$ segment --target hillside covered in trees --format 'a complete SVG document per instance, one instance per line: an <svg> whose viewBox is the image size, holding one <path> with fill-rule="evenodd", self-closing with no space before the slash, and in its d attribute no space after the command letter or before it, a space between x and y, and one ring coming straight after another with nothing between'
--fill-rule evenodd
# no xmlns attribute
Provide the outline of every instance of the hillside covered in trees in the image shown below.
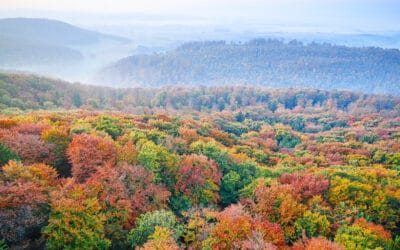
<svg viewBox="0 0 400 250"><path fill-rule="evenodd" d="M16 75L0 75L0 116L0 249L255 249L383 249L394 250L400 248L400 98L391 96L371 95L342 91L325 91L313 89L270 89L251 87L213 87L145 89L116 89L88 86L32 76Z"/></svg>
<svg viewBox="0 0 400 250"><path fill-rule="evenodd" d="M349 111L359 113L383 112L400 109L400 97L391 95L376 95L344 91L328 91L313 89L290 88L286 89L273 89L261 87L240 86L194 87L187 88L180 86L157 88L135 88L121 89L84 85L77 83L72 84L61 80L22 74L0 74L0 113L7 114L39 110L64 110L77 109L119 111L138 114L149 112L174 112L178 114L196 112L230 111L244 108L257 107L272 113L281 109L297 110L297 112L319 110L332 110Z"/></svg>
<svg viewBox="0 0 400 250"><path fill-rule="evenodd" d="M400 82L400 51L396 49L384 49L372 47L349 47L315 43L305 44L294 40L287 43L277 40L256 39L246 43L206 42L197 42L187 43L169 52L150 55L136 55L125 58L99 72L98 81L125 87L144 86L165 86L179 83L188 86L207 85L240 84L270 87L299 87L325 89L325 90L336 89L357 91L361 90L370 93L385 93L400 94L398 86Z"/></svg>

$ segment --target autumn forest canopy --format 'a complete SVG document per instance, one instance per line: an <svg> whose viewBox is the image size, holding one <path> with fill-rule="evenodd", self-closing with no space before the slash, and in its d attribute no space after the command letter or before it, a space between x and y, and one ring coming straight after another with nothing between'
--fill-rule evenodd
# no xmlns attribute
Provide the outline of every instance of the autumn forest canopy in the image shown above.
<svg viewBox="0 0 400 250"><path fill-rule="evenodd" d="M259 87L231 86L186 88L177 86L157 89L116 89L83 85L30 75L0 74L0 81L0 240L0 249L259 249L400 249L400 98L395 96L366 94L346 91L328 91L313 89L268 89Z"/></svg>

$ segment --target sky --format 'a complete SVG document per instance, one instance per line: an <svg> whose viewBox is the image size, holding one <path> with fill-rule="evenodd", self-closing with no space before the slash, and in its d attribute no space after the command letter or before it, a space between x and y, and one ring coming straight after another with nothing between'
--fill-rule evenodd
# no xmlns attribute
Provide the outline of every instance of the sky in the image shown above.
<svg viewBox="0 0 400 250"><path fill-rule="evenodd" d="M10 17L5 14L10 10L24 10L17 13L29 15L38 11L67 12L115 14L122 13L141 13L151 15L177 15L208 19L221 24L235 21L256 22L268 24L329 26L346 27L363 30L400 30L400 0L33 0L0 0L0 17Z"/></svg>

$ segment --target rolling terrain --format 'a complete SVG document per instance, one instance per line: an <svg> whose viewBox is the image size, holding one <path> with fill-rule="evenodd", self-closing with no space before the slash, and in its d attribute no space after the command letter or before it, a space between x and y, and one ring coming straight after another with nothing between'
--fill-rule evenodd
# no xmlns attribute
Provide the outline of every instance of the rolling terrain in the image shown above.
<svg viewBox="0 0 400 250"><path fill-rule="evenodd" d="M400 98L392 96L311 89L270 89L248 86L178 87L120 89L72 84L64 81L29 75L0 74L0 249L145 249L168 246L171 250L188 249L275 249L283 250L316 249L350 250L357 249L399 249L400 245L400 176Z"/></svg>
<svg viewBox="0 0 400 250"><path fill-rule="evenodd" d="M98 82L109 83L124 87L141 86L156 87L177 84L188 86L207 85L233 85L237 84L270 87L292 87L315 88L328 90L333 89L361 91L371 93L384 93L399 94L400 73L400 51L396 49L386 49L371 47L350 47L316 43L304 44L294 40L288 43L277 40L256 39L245 43L228 43L223 41L186 43L175 49L168 52L142 55L135 55L125 58L106 68L100 72L97 78Z"/></svg>
<svg viewBox="0 0 400 250"><path fill-rule="evenodd" d="M75 80L89 79L94 71L120 58L122 52L115 52L116 48L130 45L130 40L125 38L101 33L77 27L67 23L55 20L32 18L10 18L6 19L0 19L0 69L10 71L24 71Z"/></svg>

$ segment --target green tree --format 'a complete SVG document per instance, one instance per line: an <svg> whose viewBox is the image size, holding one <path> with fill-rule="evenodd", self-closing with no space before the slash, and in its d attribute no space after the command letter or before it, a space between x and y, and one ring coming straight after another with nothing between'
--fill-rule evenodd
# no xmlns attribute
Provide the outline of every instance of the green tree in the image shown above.
<svg viewBox="0 0 400 250"><path fill-rule="evenodd" d="M139 164L143 166L147 171L154 173L154 181L157 183L164 183L171 191L174 187L175 183L175 177L177 170L177 159L175 155L171 153L164 147L160 145L156 145L153 141L140 140L138 148L139 148L138 158Z"/></svg>
<svg viewBox="0 0 400 250"><path fill-rule="evenodd" d="M294 135L283 129L278 129L276 132L275 139L276 139L279 146L281 147L290 148L294 148L297 144L301 143L301 139L298 137Z"/></svg>
<svg viewBox="0 0 400 250"><path fill-rule="evenodd" d="M15 154L12 150L8 148L1 143L0 144L0 167L7 163L8 163L9 160L20 160L19 156Z"/></svg>
<svg viewBox="0 0 400 250"><path fill-rule="evenodd" d="M390 233L386 232L381 225L376 225L368 222L364 219L360 219L350 226L343 226L339 228L336 234L335 238L335 242L339 243L348 249L360 250L371 249L383 249L390 243L391 237Z"/></svg>
<svg viewBox="0 0 400 250"><path fill-rule="evenodd" d="M50 250L63 249L107 249L111 244L109 240L105 238L104 228L103 224L105 220L105 216L101 211L101 207L96 197L96 193L91 193L84 189L84 185L75 184L70 180L63 189L52 194L51 212L48 224L43 231L43 236L46 241L46 248Z"/></svg>
<svg viewBox="0 0 400 250"><path fill-rule="evenodd" d="M252 182L256 177L257 167L255 163L251 162L244 162L237 164L231 164L231 171L226 174L223 178L221 184L220 194L221 198L221 204L224 206L228 205L232 203L236 203L239 199L239 191Z"/></svg>
<svg viewBox="0 0 400 250"><path fill-rule="evenodd" d="M301 236L303 231L304 230L308 238L321 235L323 236L327 236L330 232L330 223L327 217L318 213L314 213L308 210L304 213L303 217L300 218L296 220L295 225L298 236Z"/></svg>
<svg viewBox="0 0 400 250"><path fill-rule="evenodd" d="M200 140L193 142L190 146L190 151L195 154L208 156L207 157L210 159L215 161L218 165L219 169L225 174L229 172L232 162L229 156L227 151L220 148L215 142L211 141L206 143Z"/></svg>
<svg viewBox="0 0 400 250"><path fill-rule="evenodd" d="M131 230L128 236L128 241L132 247L142 246L148 240L150 235L154 234L156 227L162 227L167 229L173 232L173 238L176 240L183 234L182 227L178 222L176 216L171 211L161 210L155 210L157 211L148 212L141 215L137 221L137 227Z"/></svg>
<svg viewBox="0 0 400 250"><path fill-rule="evenodd" d="M104 131L110 135L114 140L118 137L117 136L121 135L122 131L118 123L118 119L116 119L106 116L99 116L97 120L96 126L96 130Z"/></svg>

